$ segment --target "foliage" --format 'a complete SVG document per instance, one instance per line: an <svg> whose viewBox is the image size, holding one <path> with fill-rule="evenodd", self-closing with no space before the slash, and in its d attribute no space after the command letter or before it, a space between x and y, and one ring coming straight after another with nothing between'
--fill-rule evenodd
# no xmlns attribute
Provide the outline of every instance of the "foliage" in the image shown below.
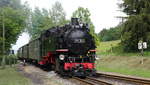
<svg viewBox="0 0 150 85"><path fill-rule="evenodd" d="M150 36L149 38L150 34L150 15L141 14L143 15L139 15L130 17L129 18L127 22L125 22L125 26L123 27L126 29L123 29L122 43L124 46L124 50L129 51L138 51L138 48L137 43L141 40L145 42L150 43Z"/></svg>
<svg viewBox="0 0 150 85"><path fill-rule="evenodd" d="M121 36L121 26L119 26L112 28L108 29L104 29L98 33L99 39L102 41L106 41L119 40Z"/></svg>
<svg viewBox="0 0 150 85"><path fill-rule="evenodd" d="M95 28L90 18L91 15L89 10L86 8L80 7L74 12L73 13L72 17L79 18L81 21L89 24L90 30L91 35L93 36L97 45L99 44L99 41L98 36L95 32L94 28Z"/></svg>
<svg viewBox="0 0 150 85"><path fill-rule="evenodd" d="M20 2L20 0L1 0L0 3L1 4L0 7L0 45L1 43L0 48L0 54L2 54L2 48L3 44L2 41L5 40L5 52L9 50L11 48L11 44L14 44L16 41L19 35L25 27L26 23L26 19L28 15L28 7L27 9L26 5L22 5ZM4 22L5 32L5 37L4 40L2 34L3 32L2 27L3 29L3 24Z"/></svg>
<svg viewBox="0 0 150 85"><path fill-rule="evenodd" d="M31 10L31 18L29 18L30 25L29 26L27 29L27 31L31 37L31 40L33 40L40 36L40 35L42 31L50 28L54 26L63 25L67 23L67 21L65 17L66 16L64 11L60 3L58 2L57 2L51 7L53 8L49 11L45 9L40 10L39 8L34 8L36 9L32 12Z"/></svg>
<svg viewBox="0 0 150 85"><path fill-rule="evenodd" d="M124 50L125 51L129 52L134 51L138 51L137 44L138 42L142 40L143 42L147 42L148 44L149 46L150 41L150 14L149 16L150 12L150 0L123 0L123 2L120 6L122 7L124 12L129 15L129 17L125 23L123 28L122 35L122 43ZM150 48L148 45L148 49L150 49Z"/></svg>
<svg viewBox="0 0 150 85"><path fill-rule="evenodd" d="M48 11L46 9L42 9L42 11L38 8L34 8L36 9L32 12L31 13L31 18L29 18L30 20L29 19L30 24L28 28L27 27L27 31L31 37L31 39L36 39L38 36L39 38L39 36L44 29L47 29L52 26L52 20L50 19Z"/></svg>
<svg viewBox="0 0 150 85"><path fill-rule="evenodd" d="M53 4L51 11L50 9L50 16L52 20L53 24L53 26L63 25L67 23L66 16L66 14L60 2L55 2L54 6Z"/></svg>
<svg viewBox="0 0 150 85"><path fill-rule="evenodd" d="M135 15L143 13L149 14L150 12L149 8L150 10L150 1L148 0L123 0L123 3L121 4L120 5L121 8L123 8L123 12L124 12L129 15Z"/></svg>
<svg viewBox="0 0 150 85"><path fill-rule="evenodd" d="M5 67L5 65L9 65L12 66L12 65L17 63L17 57L14 55L8 55L6 56L0 56L0 66Z"/></svg>

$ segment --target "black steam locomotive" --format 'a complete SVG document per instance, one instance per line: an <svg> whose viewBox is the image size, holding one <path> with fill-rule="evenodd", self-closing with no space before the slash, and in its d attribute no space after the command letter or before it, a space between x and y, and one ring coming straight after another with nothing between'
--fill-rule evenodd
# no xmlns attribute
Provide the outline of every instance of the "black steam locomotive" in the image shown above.
<svg viewBox="0 0 150 85"><path fill-rule="evenodd" d="M94 39L90 33L89 27L88 24L79 22L79 19L77 18L72 18L71 23L60 27L59 26L55 27L49 29L44 31L39 38L30 42L22 47L18 50L18 58L27 62L32 62L41 66L42 67L46 67L50 68L55 71L61 74L61 75L76 76L81 76L94 75L95 73L95 69L94 64L96 56L95 52L96 52L95 48L96 48L95 44Z"/></svg>

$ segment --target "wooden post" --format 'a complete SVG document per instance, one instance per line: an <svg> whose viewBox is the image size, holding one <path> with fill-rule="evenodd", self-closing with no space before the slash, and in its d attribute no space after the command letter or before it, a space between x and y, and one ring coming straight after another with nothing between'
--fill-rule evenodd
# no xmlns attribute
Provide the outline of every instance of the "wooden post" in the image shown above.
<svg viewBox="0 0 150 85"><path fill-rule="evenodd" d="M3 34L3 48L2 46L3 50L3 68L5 68L5 57L4 59L5 55L5 25L4 21L5 23L4 18L4 11L2 9L3 14L2 18L2 22Z"/></svg>
<svg viewBox="0 0 150 85"><path fill-rule="evenodd" d="M113 45L111 43L111 54L113 51Z"/></svg>
<svg viewBox="0 0 150 85"><path fill-rule="evenodd" d="M145 63L144 62L143 55L143 48L141 51L142 60L141 58L141 64Z"/></svg>
<svg viewBox="0 0 150 85"><path fill-rule="evenodd" d="M143 44L143 40L142 43L141 55L142 57L141 64L145 63L144 62L143 56L144 56Z"/></svg>

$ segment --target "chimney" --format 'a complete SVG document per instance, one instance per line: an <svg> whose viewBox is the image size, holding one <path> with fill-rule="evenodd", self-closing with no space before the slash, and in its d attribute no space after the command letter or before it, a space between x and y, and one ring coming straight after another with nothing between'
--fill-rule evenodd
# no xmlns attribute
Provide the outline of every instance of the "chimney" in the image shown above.
<svg viewBox="0 0 150 85"><path fill-rule="evenodd" d="M71 18L71 24L74 25L79 25L79 18Z"/></svg>

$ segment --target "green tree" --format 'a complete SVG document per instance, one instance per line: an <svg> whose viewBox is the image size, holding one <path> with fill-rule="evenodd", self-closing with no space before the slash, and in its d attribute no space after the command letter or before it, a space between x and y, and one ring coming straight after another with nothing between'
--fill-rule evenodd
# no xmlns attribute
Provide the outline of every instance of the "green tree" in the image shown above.
<svg viewBox="0 0 150 85"><path fill-rule="evenodd" d="M52 23L51 19L50 19L48 11L46 9L42 9L42 11L38 8L36 7L34 11L32 12L31 13L31 17L29 21L30 23L29 28L27 28L27 32L28 32L31 38L31 40L35 39L40 36L41 32L44 30L49 28L50 26L51 28Z"/></svg>
<svg viewBox="0 0 150 85"><path fill-rule="evenodd" d="M137 43L141 40L145 42L146 42L150 43L150 37L149 39L150 33L150 15L145 14L141 14L143 15L139 15L130 17L129 18L127 22L125 22L124 28L122 32L123 36L122 37L122 43L125 51L138 51Z"/></svg>
<svg viewBox="0 0 150 85"><path fill-rule="evenodd" d="M63 25L67 23L66 16L66 14L60 2L55 2L54 6L53 4L51 11L50 9L50 16L52 20L53 24L53 26Z"/></svg>
<svg viewBox="0 0 150 85"><path fill-rule="evenodd" d="M80 7L74 12L73 13L72 17L74 17L78 18L83 22L88 23L90 27L90 32L91 34L94 38L97 45L99 44L99 41L98 36L95 32L95 28L91 20L90 15L91 17L90 11L86 8Z"/></svg>
<svg viewBox="0 0 150 85"><path fill-rule="evenodd" d="M150 0L122 0L123 2L124 3L120 4L120 7L123 8L123 12L124 12L129 15L135 15L143 13L148 13L146 14L150 13L150 9L149 11L150 7Z"/></svg>
<svg viewBox="0 0 150 85"><path fill-rule="evenodd" d="M150 15L150 0L123 0L123 2L120 6L127 15L129 15L128 19L127 20L124 24L122 32L122 39L121 39L124 50L125 51L138 51L137 44L138 42L142 40L143 41L148 43L148 45L150 44L150 17L149 13ZM148 46L148 49L150 49L150 47Z"/></svg>
<svg viewBox="0 0 150 85"><path fill-rule="evenodd" d="M0 11L0 45L1 43L0 48L0 54L2 54L2 40L6 40L5 41L5 49L6 47L5 52L6 52L11 48L11 44L15 44L16 41L19 35L23 30L25 27L26 23L26 19L28 15L28 11L27 11L28 9L26 5L22 5L20 2L20 0L1 0L0 3L0 8L1 6ZM3 39L3 35L2 37L3 32L2 27L3 29L3 24L2 26L3 22L5 26L5 39Z"/></svg>
<svg viewBox="0 0 150 85"><path fill-rule="evenodd" d="M29 20L30 24L28 28L27 27L27 32L28 32L31 38L31 40L35 39L40 36L40 35L42 31L50 28L54 26L58 26L63 25L67 23L67 21L65 17L66 16L64 11L61 5L61 3L57 2L51 7L53 8L49 11L48 11L45 9L40 10L39 8L34 8L36 9L32 12L31 13L31 18Z"/></svg>

